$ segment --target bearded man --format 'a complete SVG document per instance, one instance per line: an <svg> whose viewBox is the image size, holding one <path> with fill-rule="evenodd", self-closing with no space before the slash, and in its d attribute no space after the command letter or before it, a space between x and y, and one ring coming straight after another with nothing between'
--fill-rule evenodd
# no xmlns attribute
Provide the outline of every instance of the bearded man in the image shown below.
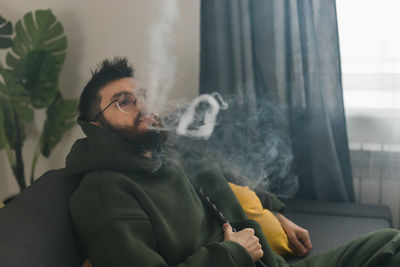
<svg viewBox="0 0 400 267"><path fill-rule="evenodd" d="M221 267L228 266L249 267L264 262L268 267L289 266L284 259L272 251L259 225L254 221L248 219L228 184L218 164L204 155L187 150L179 153L165 145L166 133L160 130L161 122L157 116L148 114L145 104L145 96L133 76L133 71L126 59L116 58L112 60L105 60L94 73L82 92L79 105L80 116L78 122L87 137L75 142L66 160L66 169L77 188L70 200L70 211L83 253L88 256L94 266L122 267L127 266L172 266ZM361 238L335 250L300 261L294 266L390 266L400 266L398 251L400 240L399 233L394 230L385 230ZM295 251L300 255L306 254L311 248L308 232L279 215L282 221L286 221L286 230ZM203 203L198 193L200 187L230 222L223 225ZM271 210L278 211L283 205L273 196L269 200Z"/></svg>

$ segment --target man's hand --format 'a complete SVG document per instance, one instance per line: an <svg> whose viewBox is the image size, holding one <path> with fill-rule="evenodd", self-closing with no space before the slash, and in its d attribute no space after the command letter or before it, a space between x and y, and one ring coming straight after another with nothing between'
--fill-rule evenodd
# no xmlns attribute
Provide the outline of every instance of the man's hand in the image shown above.
<svg viewBox="0 0 400 267"><path fill-rule="evenodd" d="M276 216L280 222L287 235L289 242L289 246L297 256L303 256L307 254L312 248L312 246L309 235L308 231L305 229L300 227L282 215L283 214L278 213Z"/></svg>
<svg viewBox="0 0 400 267"><path fill-rule="evenodd" d="M263 255L263 250L258 238L254 233L254 229L248 228L246 228L238 232L233 232L231 226L227 223L226 222L223 226L224 234L224 241L232 241L237 243L244 247L250 255L254 262L258 261Z"/></svg>

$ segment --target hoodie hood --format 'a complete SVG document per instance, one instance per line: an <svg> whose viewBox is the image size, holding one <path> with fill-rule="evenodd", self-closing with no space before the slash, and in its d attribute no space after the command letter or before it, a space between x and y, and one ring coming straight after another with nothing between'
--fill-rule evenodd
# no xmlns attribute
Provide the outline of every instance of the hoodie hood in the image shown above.
<svg viewBox="0 0 400 267"><path fill-rule="evenodd" d="M78 123L81 127L87 138L78 139L74 144L66 159L66 168L68 175L82 177L84 174L95 171L104 171L106 170L128 172L146 172L151 173L155 172L161 167L162 163L161 159L155 159L147 158L131 148L130 144L119 135L108 129L100 127L78 118Z"/></svg>

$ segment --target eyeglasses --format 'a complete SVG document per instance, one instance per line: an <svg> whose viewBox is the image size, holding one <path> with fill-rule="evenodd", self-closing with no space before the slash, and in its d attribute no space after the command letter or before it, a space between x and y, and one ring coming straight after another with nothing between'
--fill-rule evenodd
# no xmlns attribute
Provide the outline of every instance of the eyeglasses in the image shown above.
<svg viewBox="0 0 400 267"><path fill-rule="evenodd" d="M136 98L131 94L123 92L122 92L103 109L98 113L92 121L96 121L101 114L109 107L114 103L116 102L118 107L121 112L126 113L131 113L136 108L137 102Z"/></svg>

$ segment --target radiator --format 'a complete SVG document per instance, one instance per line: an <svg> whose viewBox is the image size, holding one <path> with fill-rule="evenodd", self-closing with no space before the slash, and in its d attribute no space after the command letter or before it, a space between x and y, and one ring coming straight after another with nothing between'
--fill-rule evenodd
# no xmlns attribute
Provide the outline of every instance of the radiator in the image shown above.
<svg viewBox="0 0 400 267"><path fill-rule="evenodd" d="M393 226L399 229L400 213L400 145L376 144L366 143L362 144L354 143L350 143L350 153L352 166L355 196L356 202L366 204L379 204L388 205L391 210L393 218Z"/></svg>

